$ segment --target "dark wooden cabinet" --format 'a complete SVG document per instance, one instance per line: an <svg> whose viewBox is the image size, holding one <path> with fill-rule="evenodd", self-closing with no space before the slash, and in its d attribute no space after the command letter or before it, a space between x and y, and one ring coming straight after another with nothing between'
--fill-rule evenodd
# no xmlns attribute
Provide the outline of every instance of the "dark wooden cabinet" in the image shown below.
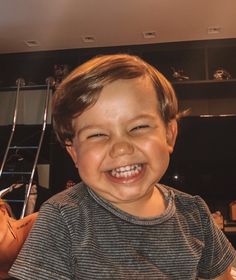
<svg viewBox="0 0 236 280"><path fill-rule="evenodd" d="M70 71L77 66L92 57L100 54L127 53L137 55L153 65L167 77L172 83L179 100L180 110L191 109L191 116L210 115L218 116L221 115L236 115L236 39L228 39L226 40L219 40L188 42L169 43L137 46L127 46L100 48L82 49L74 49L61 51L11 54L0 55L0 87L4 88L11 86L15 86L16 79L20 77L24 78L27 86L34 86L40 84L44 84L47 77L54 75L54 65L68 65ZM79 180L75 167L63 148L59 144L52 133L51 125L44 141L49 144L43 146L42 154L46 160L50 167L50 186L54 193L62 189L68 179ZM172 166L177 164L179 169L183 166L190 165L187 169L180 170L188 173L191 166L205 165L206 159L197 163L181 162L184 154L181 152L178 159L175 158L171 167L173 172L177 169ZM213 76L216 70L222 68L229 72L232 77L228 80L215 80ZM185 76L190 78L187 80L177 81L173 76L173 70L182 71ZM218 210L218 199L210 197L209 200L215 205L213 210ZM203 189L216 187L206 179ZM236 155L232 155L232 159L230 159L230 164L236 162ZM199 141L196 136L196 146L197 147ZM208 172L207 174L199 174L202 176L209 176ZM5 105L0 101L0 107ZM228 203L230 196L225 199ZM228 206L224 204L224 210ZM3 144L0 149L4 149ZM223 191L226 186L222 186ZM209 169L206 164L205 168ZM220 189L218 193L220 197Z"/></svg>
<svg viewBox="0 0 236 280"><path fill-rule="evenodd" d="M214 41L192 42L159 46L154 50L147 50L143 52L141 56L146 60L155 66L171 81L176 91L178 97L181 110L191 108L191 115L209 115L232 114L236 114L236 55L236 40L221 40L219 41ZM215 80L214 73L222 68L229 73L231 77L229 80ZM174 70L183 72L183 75L188 77L188 80L178 80L174 79L173 74Z"/></svg>

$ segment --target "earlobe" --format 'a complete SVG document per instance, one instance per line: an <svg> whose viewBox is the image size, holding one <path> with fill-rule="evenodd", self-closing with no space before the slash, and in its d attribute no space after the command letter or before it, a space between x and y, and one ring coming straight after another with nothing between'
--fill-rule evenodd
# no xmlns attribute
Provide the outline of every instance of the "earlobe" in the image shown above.
<svg viewBox="0 0 236 280"><path fill-rule="evenodd" d="M178 131L177 121L175 120L176 119L172 120L168 123L167 128L166 135L167 143L169 147L169 152L172 153L173 151L176 140L177 135Z"/></svg>
<svg viewBox="0 0 236 280"><path fill-rule="evenodd" d="M70 146L66 146L66 149L69 154L71 157L76 167L77 167L77 154L75 148L74 149L73 145L68 145Z"/></svg>

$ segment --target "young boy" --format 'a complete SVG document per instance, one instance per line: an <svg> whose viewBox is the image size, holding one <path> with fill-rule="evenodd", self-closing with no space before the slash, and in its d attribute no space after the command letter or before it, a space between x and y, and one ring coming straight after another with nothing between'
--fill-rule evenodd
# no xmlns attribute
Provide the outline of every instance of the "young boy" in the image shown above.
<svg viewBox="0 0 236 280"><path fill-rule="evenodd" d="M66 148L78 169L83 182L55 196L45 203L41 209L37 220L29 237L11 270L11 274L19 279L85 279L176 279L187 280L200 278L209 279L233 279L230 275L230 267L235 257L235 251L222 232L215 224L206 205L200 197L186 194L158 183L168 167L169 157L173 150L177 133L178 110L176 97L170 84L157 70L137 57L119 54L97 57L75 69L61 84L53 98L53 114L55 130L59 140Z"/></svg>

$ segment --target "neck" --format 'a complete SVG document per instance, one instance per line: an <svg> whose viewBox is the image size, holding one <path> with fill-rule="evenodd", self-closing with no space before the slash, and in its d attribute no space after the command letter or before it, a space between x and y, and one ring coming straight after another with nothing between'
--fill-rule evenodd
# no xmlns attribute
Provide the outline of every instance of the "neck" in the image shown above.
<svg viewBox="0 0 236 280"><path fill-rule="evenodd" d="M161 191L156 187L154 187L152 191L148 195L137 201L125 203L115 204L114 205L123 211L127 212L129 214L143 218L150 218L155 217L160 215L165 211L166 207L166 205L164 197Z"/></svg>

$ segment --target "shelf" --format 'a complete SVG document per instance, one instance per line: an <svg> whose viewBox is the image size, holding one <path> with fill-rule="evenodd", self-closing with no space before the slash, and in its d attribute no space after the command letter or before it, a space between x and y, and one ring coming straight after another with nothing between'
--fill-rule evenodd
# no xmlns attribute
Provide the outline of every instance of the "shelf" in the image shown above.
<svg viewBox="0 0 236 280"><path fill-rule="evenodd" d="M211 79L213 80L194 80L178 81L174 81L173 80L172 85L188 85L205 84L231 84L236 83L236 79L224 80L215 80Z"/></svg>
<svg viewBox="0 0 236 280"><path fill-rule="evenodd" d="M235 234L236 236L236 227L225 227L223 231L225 232L223 233L230 234Z"/></svg>
<svg viewBox="0 0 236 280"><path fill-rule="evenodd" d="M47 87L47 85L32 85L28 86L25 86L21 87L21 90L37 90L46 89ZM9 86L7 87L0 87L0 92L12 91L16 91L17 90L17 86Z"/></svg>

